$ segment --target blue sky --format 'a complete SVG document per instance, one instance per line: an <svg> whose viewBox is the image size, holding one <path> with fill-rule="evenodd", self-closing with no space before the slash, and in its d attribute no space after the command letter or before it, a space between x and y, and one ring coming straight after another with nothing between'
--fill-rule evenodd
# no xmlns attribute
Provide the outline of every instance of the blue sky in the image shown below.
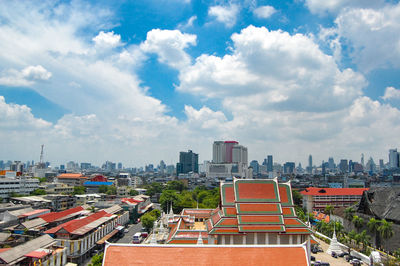
<svg viewBox="0 0 400 266"><path fill-rule="evenodd" d="M146 1L121 1L116 4L105 1L62 1L18 2L0 1L0 98L0 131L1 143L0 159L29 160L36 158L41 144L45 144L48 160L58 164L68 160L87 161L99 164L106 160L121 161L126 165L176 161L180 150L192 149L200 154L200 160L210 159L212 140L234 139L249 147L249 158L261 161L269 154L273 154L278 162L293 161L305 163L309 154L313 154L317 163L330 157L358 160L361 153L387 161L387 149L398 147L400 95L400 36L400 6L398 1L346 0L243 1L150 0Z"/></svg>

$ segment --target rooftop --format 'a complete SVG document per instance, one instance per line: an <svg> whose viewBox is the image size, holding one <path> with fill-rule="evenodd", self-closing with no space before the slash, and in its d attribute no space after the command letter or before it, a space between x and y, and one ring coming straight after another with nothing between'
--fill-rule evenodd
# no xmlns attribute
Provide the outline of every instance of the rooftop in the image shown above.
<svg viewBox="0 0 400 266"><path fill-rule="evenodd" d="M132 262L143 265L160 265L160 257L163 265L227 265L231 266L240 265L265 265L284 266L288 265L305 266L309 266L305 245L274 245L267 246L263 245L255 246L233 245L229 246L215 245L129 245L107 244L103 261L103 265L117 265L121 266L128 265L132 265Z"/></svg>
<svg viewBox="0 0 400 266"><path fill-rule="evenodd" d="M61 174L57 177L60 178L82 178L86 179L87 177L84 176L80 173L64 173L62 174Z"/></svg>
<svg viewBox="0 0 400 266"><path fill-rule="evenodd" d="M299 192L303 195L322 196L330 196L349 195L355 195L360 196L362 195L364 191L368 190L368 188L324 188L311 187L304 189L306 190Z"/></svg>

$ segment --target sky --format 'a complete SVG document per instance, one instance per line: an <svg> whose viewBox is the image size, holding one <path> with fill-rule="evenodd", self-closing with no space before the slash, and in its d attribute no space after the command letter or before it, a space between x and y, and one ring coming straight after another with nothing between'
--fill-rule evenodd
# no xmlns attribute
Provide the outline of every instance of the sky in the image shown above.
<svg viewBox="0 0 400 266"><path fill-rule="evenodd" d="M0 160L39 160L40 146L44 144L44 159L56 165L69 161L88 162L99 165L107 160L121 162L126 166L140 166L151 163L156 164L163 160L168 164L177 162L180 151L192 150L199 154L199 161L212 159L212 143L216 140L235 140L248 147L250 160L261 161L270 153L277 162L295 161L305 165L311 153L316 165L332 156L337 161L343 158L359 161L362 153L368 158L388 160L388 149L400 147L400 1L370 0L303 0L281 1L244 0L240 1L174 0L97 1L0 1Z"/></svg>

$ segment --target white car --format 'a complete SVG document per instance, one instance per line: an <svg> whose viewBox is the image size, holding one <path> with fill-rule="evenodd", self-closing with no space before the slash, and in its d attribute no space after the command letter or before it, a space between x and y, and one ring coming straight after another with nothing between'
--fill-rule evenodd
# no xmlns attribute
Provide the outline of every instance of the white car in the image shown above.
<svg viewBox="0 0 400 266"><path fill-rule="evenodd" d="M124 228L124 233L128 233L129 231L129 229L127 227L125 230Z"/></svg>

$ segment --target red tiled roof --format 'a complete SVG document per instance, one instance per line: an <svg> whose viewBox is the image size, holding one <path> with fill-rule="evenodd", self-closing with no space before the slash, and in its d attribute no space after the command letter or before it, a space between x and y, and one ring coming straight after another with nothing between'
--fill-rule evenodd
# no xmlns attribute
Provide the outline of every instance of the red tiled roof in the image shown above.
<svg viewBox="0 0 400 266"><path fill-rule="evenodd" d="M234 181L235 201L238 202L279 202L279 192L277 182L278 181L266 179L262 180L248 180L236 179Z"/></svg>
<svg viewBox="0 0 400 266"><path fill-rule="evenodd" d="M73 214L76 213L83 211L85 209L81 206L66 210L59 212L52 212L39 216L39 218L41 218L47 222L49 223L58 220L62 219L62 218Z"/></svg>
<svg viewBox="0 0 400 266"><path fill-rule="evenodd" d="M302 195L323 196L344 195L362 195L364 191L369 190L368 188L322 188L310 187L300 192Z"/></svg>
<svg viewBox="0 0 400 266"><path fill-rule="evenodd" d="M86 177L79 173L64 173L62 174L61 174L57 177L60 178L80 178L85 179L89 177Z"/></svg>
<svg viewBox="0 0 400 266"><path fill-rule="evenodd" d="M33 251L29 253L24 255L26 257L38 258L42 258L47 255L49 254L49 253L43 250L41 251Z"/></svg>
<svg viewBox="0 0 400 266"><path fill-rule="evenodd" d="M282 212L284 216L284 217L288 217L295 216L295 212L293 207L282 207Z"/></svg>
<svg viewBox="0 0 400 266"><path fill-rule="evenodd" d="M223 218L215 225L213 226L220 227L237 227L238 225L238 220L235 218Z"/></svg>
<svg viewBox="0 0 400 266"><path fill-rule="evenodd" d="M234 207L223 207L223 211L224 215L229 217L232 216L232 217L237 215L236 208Z"/></svg>
<svg viewBox="0 0 400 266"><path fill-rule="evenodd" d="M11 249L12 248L0 248L0 253L4 252Z"/></svg>
<svg viewBox="0 0 400 266"><path fill-rule="evenodd" d="M189 231L191 232L185 231L180 231L175 234L175 238L189 238L198 239L199 235L199 232L197 231ZM208 237L208 233L206 232L201 232L201 236L202 238L206 238Z"/></svg>
<svg viewBox="0 0 400 266"><path fill-rule="evenodd" d="M139 245L135 246L116 246L112 245L106 247L103 265L108 266L120 265L118 266L132 265L132 263L143 265L157 266L161 263L164 265L227 265L231 266L254 265L265 265L284 266L289 265L304 266L308 265L307 253L305 248L301 246L264 247L251 246L247 247L223 246L225 247L217 246L172 246L168 245L152 246Z"/></svg>
<svg viewBox="0 0 400 266"><path fill-rule="evenodd" d="M276 216L256 215L239 215L238 218L239 224L283 224L283 221L282 216Z"/></svg>
<svg viewBox="0 0 400 266"><path fill-rule="evenodd" d="M235 201L235 198L233 184L221 184L221 197L222 205L233 205Z"/></svg>
<svg viewBox="0 0 400 266"><path fill-rule="evenodd" d="M131 203L137 204L138 203L143 202L143 200L139 200L132 198L122 198L121 200L122 202Z"/></svg>
<svg viewBox="0 0 400 266"><path fill-rule="evenodd" d="M239 214L280 214L281 212L280 208L278 203L239 203L236 205Z"/></svg>

